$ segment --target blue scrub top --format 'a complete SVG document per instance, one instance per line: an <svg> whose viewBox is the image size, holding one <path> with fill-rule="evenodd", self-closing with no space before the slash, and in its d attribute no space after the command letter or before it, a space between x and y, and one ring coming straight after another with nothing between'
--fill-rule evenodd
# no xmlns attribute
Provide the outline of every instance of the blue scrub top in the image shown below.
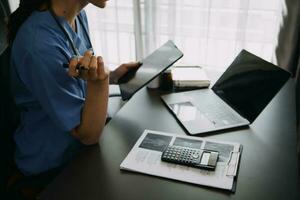
<svg viewBox="0 0 300 200"><path fill-rule="evenodd" d="M25 22L20 28L12 46L11 69L11 83L16 103L21 109L21 123L14 136L16 147L15 160L18 167L24 174L29 175L37 174L62 165L69 161L83 145L69 133L71 130L80 124L81 116L81 111L85 100L86 88L86 82L80 79L70 77L67 73L68 69L63 68L63 63L68 63L73 54L71 46L67 38L57 24L49 11L35 11ZM81 55L83 55L86 50L91 48L86 35L78 20L76 20L77 32L74 32L70 26L64 18L58 17L59 20L73 40ZM80 14L85 27L88 31L87 17L83 10Z"/></svg>

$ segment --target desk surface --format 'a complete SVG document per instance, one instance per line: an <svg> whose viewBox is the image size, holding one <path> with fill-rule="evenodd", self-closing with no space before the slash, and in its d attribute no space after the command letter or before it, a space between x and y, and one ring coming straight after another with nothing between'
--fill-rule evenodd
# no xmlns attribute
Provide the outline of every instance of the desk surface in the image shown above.
<svg viewBox="0 0 300 200"><path fill-rule="evenodd" d="M106 199L127 199L131 200L140 199L170 199L174 200L191 199L207 199L211 200L232 199L244 200L255 199L273 200L278 199L300 199L300 193L298 177L298 169L296 147L297 141L295 111L294 80L290 80L283 88L249 128L207 135L205 137L212 139L217 139L241 143L244 147L238 175L236 193L232 193L222 190L199 186L161 178L131 172L121 171L119 166L144 130L149 129L180 134L185 134L183 129L163 104L159 97L160 92L144 89L137 93L117 114L105 128L98 145L85 148L81 153L46 189L41 195L42 199L64 200L69 199L75 200Z"/></svg>

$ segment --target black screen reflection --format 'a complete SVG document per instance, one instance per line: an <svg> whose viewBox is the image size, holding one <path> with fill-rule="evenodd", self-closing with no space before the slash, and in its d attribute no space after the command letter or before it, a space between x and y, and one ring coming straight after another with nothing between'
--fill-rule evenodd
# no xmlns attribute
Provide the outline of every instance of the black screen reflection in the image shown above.
<svg viewBox="0 0 300 200"><path fill-rule="evenodd" d="M260 113L267 105L289 78L290 74L284 70L244 50L243 49L230 66L214 85L212 90L220 97L243 116L251 122L253 122Z"/></svg>

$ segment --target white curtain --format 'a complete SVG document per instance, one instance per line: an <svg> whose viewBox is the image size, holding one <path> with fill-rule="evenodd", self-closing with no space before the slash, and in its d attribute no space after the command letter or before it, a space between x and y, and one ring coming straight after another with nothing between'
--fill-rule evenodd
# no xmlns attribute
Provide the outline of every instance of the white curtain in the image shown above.
<svg viewBox="0 0 300 200"><path fill-rule="evenodd" d="M234 58L243 48L260 56L269 61L276 63L274 51L277 44L277 38L282 16L282 11L284 7L283 0L180 0L110 0L108 6L103 10L96 9L92 6L88 6L86 10L88 14L90 23L90 29L97 53L102 54L106 62L112 68L121 63L148 55L150 53L169 39L172 39L185 54L183 58L176 64L187 65L198 65L223 70L231 63ZM137 39L139 32L143 35Z"/></svg>
<svg viewBox="0 0 300 200"><path fill-rule="evenodd" d="M107 2L107 6L105 9L101 10L90 4L85 9L87 13L88 17L91 38L96 55L100 55L104 58L104 62L112 69L116 67L121 63L132 61L136 60L135 44L134 19L134 8L132 0L112 0Z"/></svg>
<svg viewBox="0 0 300 200"><path fill-rule="evenodd" d="M231 62L241 49L246 49L264 58L269 61L276 63L275 50L277 43L277 38L282 17L282 13L285 7L284 0L174 0L111 0L107 2L107 7L102 10L91 5L86 6L86 10L88 15L91 35L92 40L96 53L103 56L106 63L111 69L115 68L121 63L135 60L139 60L150 53L169 39L172 39L184 53L184 57L176 64L187 65L197 65L224 70ZM17 8L19 0L9 0L12 11Z"/></svg>

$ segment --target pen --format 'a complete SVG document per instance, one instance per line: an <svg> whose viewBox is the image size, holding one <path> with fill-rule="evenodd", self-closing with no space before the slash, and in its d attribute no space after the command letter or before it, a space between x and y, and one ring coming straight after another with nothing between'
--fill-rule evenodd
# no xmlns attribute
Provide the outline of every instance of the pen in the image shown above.
<svg viewBox="0 0 300 200"><path fill-rule="evenodd" d="M78 63L76 67L77 70L88 70L88 69ZM69 68L69 63L63 63L63 68ZM79 58L80 57L79 52L77 55L73 55L71 58L71 59L74 58ZM94 55L94 53L93 48L91 48L87 50L92 51L92 55Z"/></svg>
<svg viewBox="0 0 300 200"><path fill-rule="evenodd" d="M89 70L83 66L79 64L77 64L76 69L79 70ZM63 68L69 68L69 63L64 63L63 66Z"/></svg>

